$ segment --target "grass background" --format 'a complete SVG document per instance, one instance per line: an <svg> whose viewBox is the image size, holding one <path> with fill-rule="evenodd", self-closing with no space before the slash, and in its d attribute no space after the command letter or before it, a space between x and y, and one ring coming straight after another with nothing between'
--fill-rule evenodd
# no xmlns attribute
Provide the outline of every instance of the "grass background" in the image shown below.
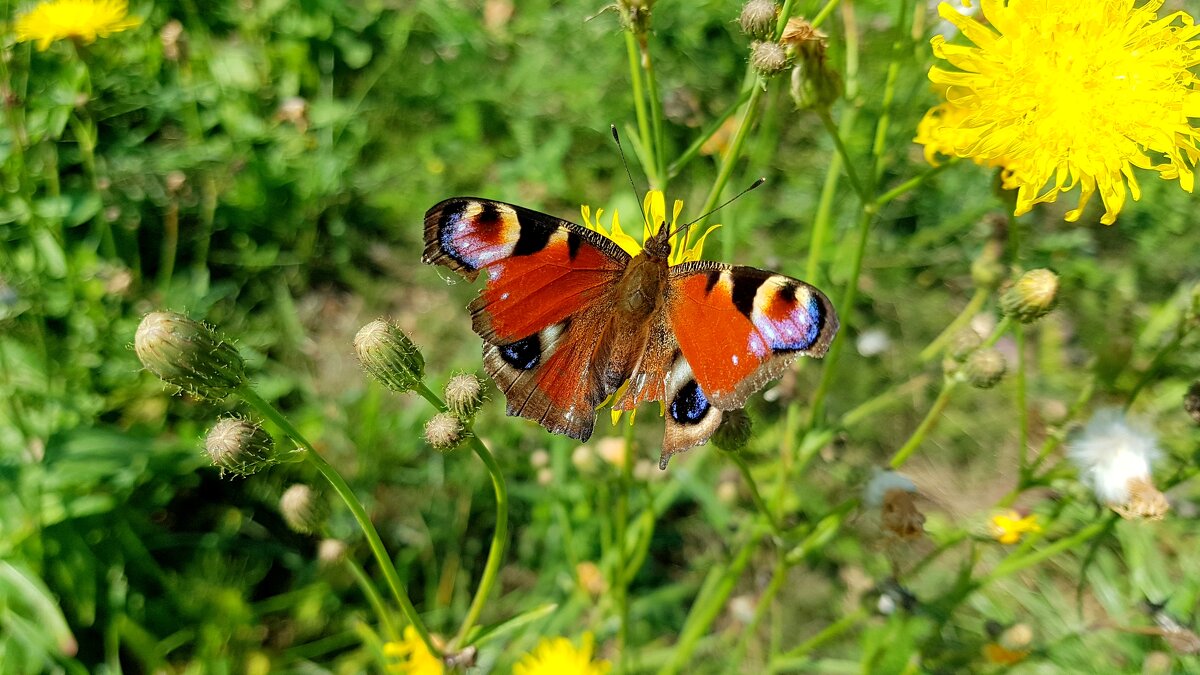
<svg viewBox="0 0 1200 675"><path fill-rule="evenodd" d="M205 465L199 441L219 411L237 408L173 395L141 369L129 345L142 315L165 307L207 320L235 339L259 386L347 477L371 514L432 631L452 634L478 580L495 516L487 472L465 452L438 454L421 437L429 411L419 399L388 394L359 373L350 345L357 328L378 315L392 316L422 345L433 389L457 371L479 371L479 346L464 309L476 289L418 263L424 209L450 195L505 199L577 221L580 203L619 209L629 224L639 212L607 129L635 130L625 43L615 10L587 2L133 2L143 26L78 48L61 41L44 53L4 37L5 123L0 138L0 593L0 669L9 672L354 672L378 667L378 628L347 571L317 563L317 540L286 529L275 504L287 484L316 477L293 465L232 482ZM868 514L851 514L787 570L775 602L751 631L745 624L791 541L753 536L757 513L733 462L708 447L675 458L669 472L640 474L631 491L634 520L653 513L645 561L631 582L630 669L650 672L672 661L695 599L732 565L744 565L688 660L687 672L983 672L1002 668L982 658L986 621L1033 626L1033 651L1018 672L1140 672L1149 653L1166 652L1180 673L1198 666L1156 637L1122 629L1153 623L1138 604L1149 596L1189 623L1197 592L1194 488L1186 484L1171 493L1175 510L1164 523L1109 522L1103 534L1019 574L968 590L957 582L1011 554L985 536L985 519L1016 477L1014 382L1010 377L994 390L960 390L906 471L920 487L929 535L910 556L946 551L901 581L916 600L907 610L879 616L877 597L892 572ZM1062 278L1060 309L1028 333L1029 402L1034 445L1106 403L1122 405L1145 372L1153 376L1134 411L1155 422L1174 469L1190 466L1197 433L1178 404L1199 363L1193 337L1153 361L1181 321L1196 281L1195 201L1175 185L1147 178L1144 197L1105 228L1093 207L1077 225L1061 221L1068 204L1047 206L1022 219L1019 268L1052 267ZM839 307L846 344L827 406L830 418L917 376L892 405L833 437L780 492L779 512L789 528L819 521L852 496L912 431L936 394L940 365L916 358L972 296L971 266L1006 213L986 170L960 163L886 205L873 223L855 306ZM541 637L594 632L602 655L613 660L617 620L612 590L587 591L577 564L611 557L619 472L602 462L583 472L570 461L577 444L505 416L495 393L475 427L500 460L512 492L511 547L485 625L556 605L480 648L480 668L504 672ZM768 185L721 212L705 255L803 277L815 215L834 147L816 114L795 110L784 81L775 81L732 185L765 175ZM850 156L866 158L872 147L889 60L899 63L879 183L885 189L929 170L912 140L918 118L935 100L925 76L936 15L922 4L844 0L828 22L831 64L847 74L847 24L858 38L846 98L835 107ZM738 2L655 3L651 44L662 97L668 157L682 153L743 91L749 44L737 27ZM805 406L822 366L807 362L749 405L757 429L746 456L757 482L773 487L781 453L802 443L788 405ZM1053 523L1033 551L1107 518L1065 469L1018 501ZM843 180L832 203L833 239L811 281L838 299L851 276L857 201ZM718 157L700 156L666 187L695 216L716 174ZM635 429L637 457L653 462L661 423L645 410ZM368 561L349 514L335 508L328 529ZM182 56L173 60L160 32L172 20L183 26ZM889 337L884 351L865 357L853 345L867 331ZM554 482L541 486L528 458L548 451ZM842 620L847 625L811 650L794 650ZM621 434L601 416L592 447ZM1095 392L1082 410L1067 412L1088 386ZM815 3L798 2L797 14L815 15Z"/></svg>

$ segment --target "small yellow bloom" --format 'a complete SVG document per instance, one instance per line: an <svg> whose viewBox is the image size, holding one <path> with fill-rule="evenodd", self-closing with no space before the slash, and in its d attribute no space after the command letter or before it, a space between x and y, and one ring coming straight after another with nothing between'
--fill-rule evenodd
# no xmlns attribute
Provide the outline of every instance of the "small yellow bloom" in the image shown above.
<svg viewBox="0 0 1200 675"><path fill-rule="evenodd" d="M99 38L140 26L142 18L128 16L127 0L49 0L40 4L18 18L15 27L17 41L37 41L38 50L46 50L54 41L70 38L89 44Z"/></svg>
<svg viewBox="0 0 1200 675"><path fill-rule="evenodd" d="M1024 660L1029 654L1029 650L1013 650L996 643L988 643L983 648L983 654L985 659L992 664L1003 665L1014 665Z"/></svg>
<svg viewBox="0 0 1200 675"><path fill-rule="evenodd" d="M404 629L402 641L386 643L383 648L384 654L388 659L388 672L400 675L444 675L444 664L433 654L429 650L422 640L414 627L410 625Z"/></svg>
<svg viewBox="0 0 1200 675"><path fill-rule="evenodd" d="M594 637L589 633L584 633L582 646L578 649L566 638L543 639L532 652L524 656L513 668L514 675L604 675L609 672L611 665L607 660L592 661L594 645Z"/></svg>
<svg viewBox="0 0 1200 675"><path fill-rule="evenodd" d="M989 534L1000 543L1009 545L1018 543L1025 533L1037 533L1043 531L1037 521L1039 516L1033 514L1023 517L1015 510L1009 510L992 516L989 522Z"/></svg>
<svg viewBox="0 0 1200 675"><path fill-rule="evenodd" d="M663 193L658 190L650 190L645 197L643 207L644 220L642 238L640 242L620 227L618 213L614 211L609 229L601 224L603 209L596 209L594 219L591 207L584 205L580 208L585 226L611 239L633 257L642 251L644 242L655 235L664 224L672 231L679 225L677 221L683 207L683 201L674 200L670 221L666 220L665 199ZM671 253L668 259L669 265L675 265L700 259L704 242L707 236L720 225L711 225L691 246L686 246L686 236L672 235Z"/></svg>
<svg viewBox="0 0 1200 675"><path fill-rule="evenodd" d="M1194 186L1194 170L1200 159L1200 130L1188 118L1200 117L1200 80L1190 69L1200 62L1200 29L1185 11L1157 17L1162 0L1148 0L1138 8L1132 0L1096 0L1089 2L1034 0L980 0L987 25L958 12L945 2L938 7L940 16L957 27L974 46L950 45L941 35L932 38L933 54L956 68L952 71L934 65L928 76L943 92L945 102L929 111L918 128L916 141L925 145L926 157L932 162L937 154L971 159L981 165L1002 167L1002 187L1018 190L1015 215L1026 213L1037 203L1054 202L1059 194L1080 187L1079 206L1066 214L1067 221L1077 221L1090 198L1098 191L1106 209L1101 222L1112 225L1124 204L1127 189L1136 201L1141 193L1133 168L1154 171L1191 193Z"/></svg>

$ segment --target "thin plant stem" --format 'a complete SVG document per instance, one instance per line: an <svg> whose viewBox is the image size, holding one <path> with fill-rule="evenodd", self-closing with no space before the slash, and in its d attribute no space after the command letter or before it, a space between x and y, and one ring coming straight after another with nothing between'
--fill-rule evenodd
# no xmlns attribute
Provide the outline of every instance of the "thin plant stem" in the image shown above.
<svg viewBox="0 0 1200 675"><path fill-rule="evenodd" d="M657 178L654 188L665 190L668 177L666 166L665 126L660 95L653 63L650 54L648 41L645 36L639 36L638 42L641 66L645 72L647 93L650 102L651 122L654 144L653 156L655 163L655 169L654 174Z"/></svg>
<svg viewBox="0 0 1200 675"><path fill-rule="evenodd" d="M848 180L861 203L866 204L871 200L866 189L853 167L855 163L853 157L851 157L842 139L837 125L832 118L828 109L818 109L817 114L834 143Z"/></svg>
<svg viewBox="0 0 1200 675"><path fill-rule="evenodd" d="M626 30L625 34L627 53L629 61L632 92L634 100L635 114L637 120L641 146L647 154L647 161L642 162L643 168L651 185L658 184L656 150L647 111L640 64L637 40L632 31Z"/></svg>
<svg viewBox="0 0 1200 675"><path fill-rule="evenodd" d="M818 27L828 18L841 2L841 0L828 0L824 6L819 10L810 23L814 28Z"/></svg>
<svg viewBox="0 0 1200 675"><path fill-rule="evenodd" d="M888 464L893 468L899 468L920 445L936 424L942 412L949 403L952 394L961 381L956 379L947 379L944 384L938 396L914 432L901 448L894 454Z"/></svg>
<svg viewBox="0 0 1200 675"><path fill-rule="evenodd" d="M743 104L747 102L753 93L753 85L744 88L735 101L717 116L675 161L670 164L667 170L667 179L674 178L698 155L705 144L724 126L725 122L739 110Z"/></svg>
<svg viewBox="0 0 1200 675"><path fill-rule="evenodd" d="M723 191L740 157L742 148L757 116L758 104L764 90L757 78L751 95L746 104L746 110L728 150L725 154L717 176L700 211L702 213L707 213L717 206ZM696 226L688 229L685 238L685 246L692 246L692 233L704 231L704 218ZM726 232L725 237L732 241L736 238L736 232Z"/></svg>
<svg viewBox="0 0 1200 675"><path fill-rule="evenodd" d="M479 618L497 578L505 552L507 541L508 511L508 499L506 482L495 458L474 432L469 422L463 422L467 429L466 442L485 465L492 480L496 502L496 524L482 576L466 615L456 635L452 644L458 647L466 646L471 630ZM413 390L440 412L448 411L445 403L423 383L418 383Z"/></svg>
<svg viewBox="0 0 1200 675"><path fill-rule="evenodd" d="M726 452L737 468L750 489L752 501L760 513L768 523L773 533L778 536L782 536L782 529L761 495L756 482L744 457L738 452Z"/></svg>
<svg viewBox="0 0 1200 675"><path fill-rule="evenodd" d="M305 452L306 458L329 483L346 504L366 537L369 546L383 573L394 599L429 651L440 658L441 652L433 642L427 629L410 599L389 555L362 504L342 477L313 447L294 425L248 385L243 385L237 392L243 400L279 427Z"/></svg>
<svg viewBox="0 0 1200 675"><path fill-rule="evenodd" d="M919 355L919 361L927 362L938 356L947 343L965 327L969 324L970 320L981 311L990 294L990 290L983 288L978 288L963 309L940 334L923 349Z"/></svg>
<svg viewBox="0 0 1200 675"><path fill-rule="evenodd" d="M953 165L957 162L957 158L953 158L927 170L923 173L907 180L880 195L876 197L874 201L877 206L882 206L918 187L923 183L947 168Z"/></svg>
<svg viewBox="0 0 1200 675"><path fill-rule="evenodd" d="M1106 531L1113 526L1117 518L1116 514L1108 514L1072 535L1058 540L1042 548L1024 555L1008 557L1003 560L977 583L980 587L991 582L1037 564L1062 552L1073 549Z"/></svg>
<svg viewBox="0 0 1200 675"><path fill-rule="evenodd" d="M809 251L805 271L805 278L811 283L816 283L819 265L823 259L824 247L831 228L833 204L841 174L842 154L834 154L829 161L825 179L819 199L816 214L810 234ZM852 114L848 114L843 118L852 117Z"/></svg>
<svg viewBox="0 0 1200 675"><path fill-rule="evenodd" d="M796 647L781 655L778 660L793 660L802 658L821 645L853 628L859 623L867 619L871 615L867 609L860 608L846 615Z"/></svg>
<svg viewBox="0 0 1200 675"><path fill-rule="evenodd" d="M627 668L626 656L629 650L629 606L626 540L628 535L629 490L632 483L632 458L633 424L626 424L623 435L624 447L624 455L620 470L616 510L616 565L613 577L619 616L617 643L621 672L626 672Z"/></svg>
<svg viewBox="0 0 1200 675"><path fill-rule="evenodd" d="M355 578L360 588L375 612L389 640L398 640L402 637L394 625L383 601L382 597L372 581L365 571L352 556L347 556L344 562Z"/></svg>

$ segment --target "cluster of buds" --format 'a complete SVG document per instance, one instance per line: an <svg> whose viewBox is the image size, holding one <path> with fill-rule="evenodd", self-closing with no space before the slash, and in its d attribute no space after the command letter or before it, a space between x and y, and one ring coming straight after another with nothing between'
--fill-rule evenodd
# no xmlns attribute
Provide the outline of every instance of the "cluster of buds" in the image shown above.
<svg viewBox="0 0 1200 675"><path fill-rule="evenodd" d="M974 328L966 328L955 334L947 348L943 368L947 376L965 381L977 388L984 389L992 388L1002 380L1007 371L1007 364L1002 354L996 349L989 346L985 347L983 339Z"/></svg>

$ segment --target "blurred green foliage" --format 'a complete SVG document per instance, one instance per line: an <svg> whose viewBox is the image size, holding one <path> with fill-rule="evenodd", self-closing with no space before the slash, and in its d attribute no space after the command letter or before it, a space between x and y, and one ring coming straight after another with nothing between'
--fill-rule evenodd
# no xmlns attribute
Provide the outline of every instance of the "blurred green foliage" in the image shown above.
<svg viewBox="0 0 1200 675"><path fill-rule="evenodd" d="M174 395L141 371L129 345L141 315L165 307L208 320L236 339L262 394L285 412L356 487L432 631L452 633L479 577L495 517L487 472L466 453L435 454L420 437L429 412L417 398L391 396L359 375L349 345L358 326L380 314L393 315L425 349L431 386L481 363L465 307L476 290L419 264L423 211L445 196L469 194L515 202L576 220L580 203L620 209L630 224L639 211L607 131L611 123L634 136L628 55L615 9L581 3L189 0L131 5L142 26L83 46L60 41L44 53L4 36L0 198L0 670L7 672L354 672L378 668L383 637L350 573L318 562L318 539L289 532L275 507L286 486L315 476L298 465L231 482L205 467L199 439L218 413L233 407ZM870 526L852 517L797 557L763 622L746 625L790 540L761 533L747 486L729 459L705 447L676 458L669 473L637 473L630 495L632 540L643 546L630 586L630 669L645 673L670 664L702 598L719 596L722 572L741 566L690 656L686 672L999 672L981 658L988 621L1034 625L1035 641L1022 672L1139 672L1148 653L1169 650L1139 604L1148 597L1190 623L1199 585L1193 486L1171 491L1176 515L1158 524L1117 521L1093 504L1064 467L1020 503L1054 524L1032 551L1099 521L1105 534L1023 574L976 586L972 567L993 565L1007 553L984 534L988 510L1016 481L1013 378L993 390L959 392L910 468L926 499L931 562L905 582L918 604L880 617L892 570ZM818 385L820 367L808 362L749 405L756 424L747 469L793 529L814 528L856 493L920 421L941 372L916 357L972 296L971 261L1008 225L987 171L960 162L880 208L860 277L855 277L853 235L859 207L845 183L831 204L832 242L811 281L837 297L851 278L861 289L854 306L839 307L847 343L827 407L832 420L917 375L893 404L804 448L796 406ZM1064 223L1056 205L1021 220L1021 268L1052 267L1062 278L1060 309L1027 333L1034 441L1063 433L1080 392L1119 406L1150 377L1134 409L1155 420L1177 480L1190 476L1197 435L1178 403L1200 366L1187 313L1196 288L1194 199L1171 184L1151 180L1114 227ZM618 543L611 516L628 484L607 462L572 462L578 444L505 416L496 392L475 427L497 456L512 489L510 552L483 623L498 628L478 641L480 667L503 673L542 637L593 632L609 660L619 618L608 580ZM706 255L802 276L833 144L817 115L795 110L784 86L771 86L733 186L767 175L767 186L723 211ZM829 20L830 62L847 72L846 20L860 38L840 119L849 154L865 158L877 141L887 148L880 170L884 189L929 170L910 138L932 98L926 79L931 12L902 3L845 0ZM680 154L744 91L748 42L737 30L737 1L658 2L651 33L669 158ZM718 156L700 155L666 186L694 217L717 173ZM347 514L337 510L327 529L361 562L369 558ZM887 132L876 140L887 61L900 60ZM643 410L634 448L642 462L656 458L657 421ZM800 452L807 470L776 486L781 457ZM854 342L872 330L887 337L883 351L855 350ZM1181 673L1197 668L1195 657L1171 652ZM620 438L601 414L596 438ZM821 3L797 2L797 13L812 17ZM549 453L545 468L529 464L535 450Z"/></svg>

